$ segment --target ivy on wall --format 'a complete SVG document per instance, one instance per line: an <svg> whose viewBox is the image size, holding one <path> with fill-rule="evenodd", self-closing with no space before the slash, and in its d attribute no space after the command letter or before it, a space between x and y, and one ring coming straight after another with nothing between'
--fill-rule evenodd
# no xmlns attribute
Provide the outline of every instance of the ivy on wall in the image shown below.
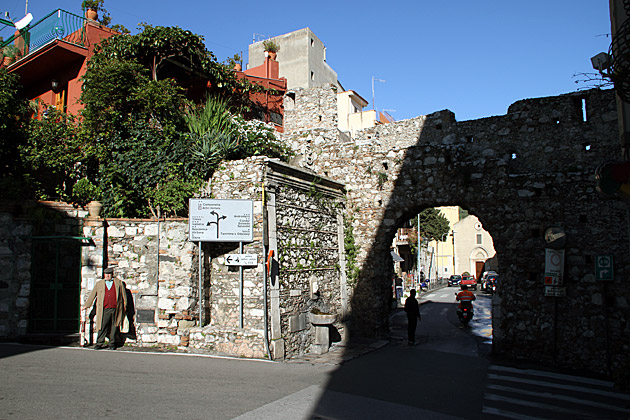
<svg viewBox="0 0 630 420"><path fill-rule="evenodd" d="M350 287L354 287L359 276L360 271L357 262L357 256L359 249L355 242L352 224L353 216L344 217L344 245L346 257L346 269L347 283Z"/></svg>

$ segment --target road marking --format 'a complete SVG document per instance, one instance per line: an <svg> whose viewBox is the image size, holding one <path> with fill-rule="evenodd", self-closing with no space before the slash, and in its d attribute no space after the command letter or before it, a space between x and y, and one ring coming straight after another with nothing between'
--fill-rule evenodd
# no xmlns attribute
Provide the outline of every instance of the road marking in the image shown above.
<svg viewBox="0 0 630 420"><path fill-rule="evenodd" d="M482 412L486 414L490 414L499 416L516 420L541 420L541 417L536 417L528 416L523 414L511 412L510 411L502 410L490 407L484 407Z"/></svg>
<svg viewBox="0 0 630 420"><path fill-rule="evenodd" d="M522 369L494 365L489 367L487 378L489 382L485 389L482 413L517 420L525 420L559 418L622 418L626 418L630 412L628 405L630 395L614 391L613 382L540 370ZM536 417L528 416L536 411L545 413L543 418L539 413ZM529 390L521 385L531 385L537 388ZM598 401L602 396L606 399Z"/></svg>
<svg viewBox="0 0 630 420"><path fill-rule="evenodd" d="M491 379L532 385L543 386L550 388L560 389L564 390L589 393L609 397L617 398L626 400L630 400L630 396L614 392L580 386L566 385L543 381L531 380L507 376L503 375L489 374L487 378Z"/></svg>
<svg viewBox="0 0 630 420"><path fill-rule="evenodd" d="M628 409L620 407L588 400L581 398L577 398L554 394L546 392L541 392L527 391L520 388L516 388L497 385L491 385L486 388L496 391L502 391L516 393L523 395L545 398L552 398L558 400L605 409L623 412L628 412Z"/></svg>
<svg viewBox="0 0 630 420"><path fill-rule="evenodd" d="M609 381L605 381L583 377L544 371L528 369L521 369L503 366L493 365L488 369L494 371L506 372L551 378L571 381L574 382L580 382L607 387L613 388L613 383Z"/></svg>

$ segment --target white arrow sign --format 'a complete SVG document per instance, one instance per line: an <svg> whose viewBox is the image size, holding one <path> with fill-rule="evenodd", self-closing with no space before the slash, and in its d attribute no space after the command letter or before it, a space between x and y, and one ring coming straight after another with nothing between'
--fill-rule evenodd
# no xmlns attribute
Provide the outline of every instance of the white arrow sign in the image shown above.
<svg viewBox="0 0 630 420"><path fill-rule="evenodd" d="M257 266L257 254L227 254L225 258L225 265L232 266Z"/></svg>

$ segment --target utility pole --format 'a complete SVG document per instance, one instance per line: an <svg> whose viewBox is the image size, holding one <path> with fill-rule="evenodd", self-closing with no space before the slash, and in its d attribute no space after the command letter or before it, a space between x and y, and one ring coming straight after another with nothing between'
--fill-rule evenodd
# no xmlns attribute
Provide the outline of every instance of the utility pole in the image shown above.
<svg viewBox="0 0 630 420"><path fill-rule="evenodd" d="M420 266L421 268L420 261L421 261L420 256L421 249L420 244L421 244L420 231L420 216L421 215L417 214L417 279L419 283L420 281Z"/></svg>

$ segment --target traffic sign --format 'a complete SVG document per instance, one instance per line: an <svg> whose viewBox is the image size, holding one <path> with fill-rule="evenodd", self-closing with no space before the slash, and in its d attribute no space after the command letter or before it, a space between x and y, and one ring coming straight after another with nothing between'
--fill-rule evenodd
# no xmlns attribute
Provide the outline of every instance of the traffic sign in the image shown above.
<svg viewBox="0 0 630 420"><path fill-rule="evenodd" d="M544 284L551 286L559 286L563 284L564 272L564 261L565 253L564 249L555 249L545 248L545 271Z"/></svg>
<svg viewBox="0 0 630 420"><path fill-rule="evenodd" d="M227 254L225 258L225 265L232 266L257 266L257 254Z"/></svg>
<svg viewBox="0 0 630 420"><path fill-rule="evenodd" d="M247 200L190 199L189 204L189 240L195 242L253 242L253 200Z"/></svg>
<svg viewBox="0 0 630 420"><path fill-rule="evenodd" d="M611 281L614 279L613 260L613 255L601 255L596 257L595 263L596 279L598 281Z"/></svg>

